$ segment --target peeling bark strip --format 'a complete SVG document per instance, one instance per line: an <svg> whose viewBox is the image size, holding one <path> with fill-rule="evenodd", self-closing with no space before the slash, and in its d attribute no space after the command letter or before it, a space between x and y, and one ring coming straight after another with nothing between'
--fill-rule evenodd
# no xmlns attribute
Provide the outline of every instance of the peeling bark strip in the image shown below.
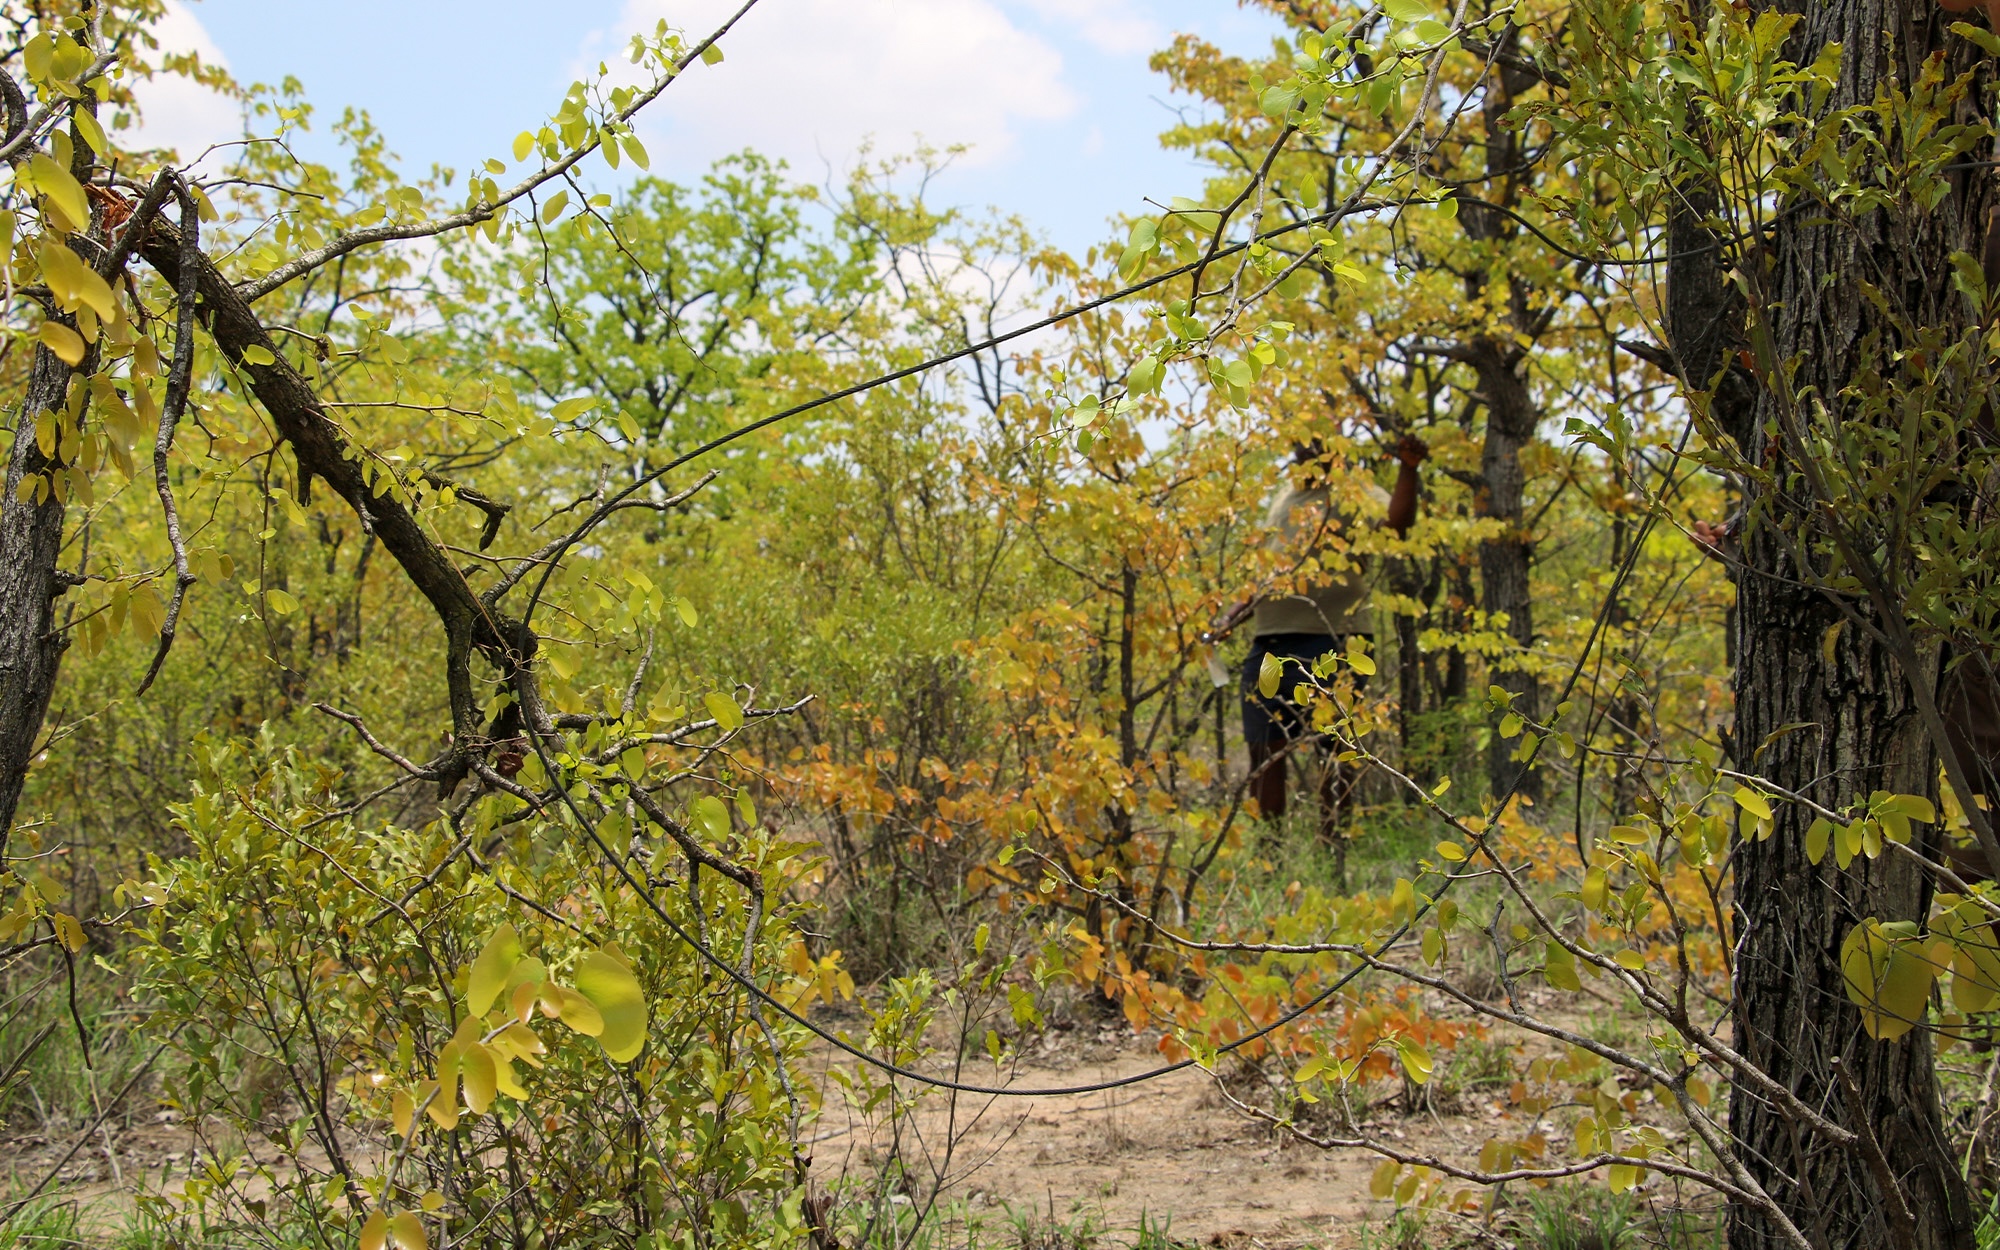
<svg viewBox="0 0 2000 1250"><path fill-rule="evenodd" d="M475 593L446 551L426 533L415 514L391 493L376 494L364 479L360 453L326 414L309 382L292 368L249 305L206 256L197 252L197 315L220 348L250 382L251 389L297 457L302 473L326 482L356 513L433 607L446 631L447 684L452 711L454 742L451 760L441 772L440 785L447 789L466 774L470 751L481 741L480 702L473 687L470 660L476 650L511 681L521 675L534 649L532 634ZM141 242L140 253L170 284L180 285L181 248L178 232L161 222ZM269 364L245 363L244 352L260 346L272 358Z"/></svg>
<svg viewBox="0 0 2000 1250"><path fill-rule="evenodd" d="M1810 813L1790 803L1778 808L1771 837L1735 843L1735 1047L1786 1090L1856 1134L1839 1144L1742 1084L1731 1095L1730 1128L1754 1177L1817 1246L1943 1250L1972 1244L1972 1214L1942 1127L1931 1038L1922 1028L1886 1044L1867 1037L1846 995L1839 963L1840 942L1863 917L1922 920L1929 904L1928 880L1902 856L1812 867L1803 850ZM1785 484L1799 468L1799 430L1818 419L1807 397L1825 405L1832 422L1864 419L1842 397L1877 333L1886 352L1899 342L1894 328L1865 292L1870 285L1915 325L1963 325L1968 314L1946 280L1952 251L1978 253L1991 192L1983 175L1967 174L1936 211L1904 209L1848 221L1813 211L1781 214L1763 249L1735 259L1753 281L1747 306L1720 279L1725 259L1698 218L1719 201L1715 188L1680 182L1687 203L1670 224L1668 331L1689 389L1713 388L1714 420L1750 460ZM1913 684L1934 682L1935 673L1906 671L1865 629L1828 632L1843 615L1793 562L1777 519L1813 524L1811 505L1751 483L1735 635L1736 742L1741 750L1764 743L1756 770L1777 784L1835 808L1877 790L1932 793L1937 758L1919 715ZM1804 7L1785 56L1807 64L1830 42L1843 48L1839 84L1825 106L1828 112L1870 102L1894 83L1911 83L1928 57L1944 57L1953 75L1973 65L1974 49L1944 30L1949 18L1927 2L1835 0ZM1768 343L1769 358L1798 364L1783 386L1751 389L1724 363L1751 339ZM1764 1250L1787 1242L1761 1211L1738 1205L1729 1212L1731 1250ZM1796 722L1815 726L1810 732L1773 733Z"/></svg>

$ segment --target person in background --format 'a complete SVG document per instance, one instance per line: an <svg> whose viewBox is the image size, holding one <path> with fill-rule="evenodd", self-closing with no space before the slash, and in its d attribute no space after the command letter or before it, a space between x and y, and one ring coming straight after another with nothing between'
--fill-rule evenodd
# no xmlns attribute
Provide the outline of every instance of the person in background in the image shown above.
<svg viewBox="0 0 2000 1250"><path fill-rule="evenodd" d="M1295 567L1310 557L1329 567L1320 580L1299 592L1249 597L1227 612L1208 637L1220 640L1247 618L1253 620L1253 639L1241 676L1243 730L1250 761L1252 794L1262 817L1273 822L1283 817L1287 803L1287 757L1294 743L1310 735L1305 713L1291 694L1319 659L1330 652L1344 650L1350 636L1373 640L1366 602L1373 575L1368 558L1358 554L1339 554L1335 543L1357 519L1343 515L1331 501L1324 477L1328 456L1317 443L1295 445L1292 465L1305 469L1303 476L1277 493L1269 508L1270 546L1290 557ZM1413 435L1405 435L1396 446L1399 474L1389 495L1370 485L1370 502L1383 513L1373 522L1405 535L1418 514L1418 467L1429 453L1425 443ZM1333 764L1330 741L1322 735L1317 743L1322 838L1334 845L1359 773L1352 767ZM1265 657L1276 657L1286 668L1276 695L1267 699L1258 689Z"/></svg>

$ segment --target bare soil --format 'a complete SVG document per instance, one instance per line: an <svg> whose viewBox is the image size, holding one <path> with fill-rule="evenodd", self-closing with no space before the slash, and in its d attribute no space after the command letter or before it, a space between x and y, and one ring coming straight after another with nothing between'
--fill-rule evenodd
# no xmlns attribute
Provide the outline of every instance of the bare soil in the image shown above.
<svg viewBox="0 0 2000 1250"><path fill-rule="evenodd" d="M1377 1157L1353 1152L1323 1152L1242 1115L1219 1094L1211 1076L1193 1067L1153 1081L1088 1095L1034 1098L931 1095L900 1129L901 1153L913 1174L898 1199L922 1204L942 1180L939 1205L950 1218L987 1223L1088 1224L1111 1241L1129 1241L1144 1220L1184 1244L1343 1247L1359 1246L1363 1230L1382 1227L1394 1205L1368 1193ZM1013 1069L1012 1082L1022 1087L1093 1083L1150 1069L1164 1062L1151 1040L1110 1029L1053 1033ZM814 1173L828 1187L876 1175L899 1145L898 1134L856 1115L829 1081L826 1105L814 1139ZM1501 1099L1481 1099L1453 1115L1383 1113L1366 1123L1371 1133L1470 1160L1507 1110ZM967 1064L968 1081L992 1076L991 1063Z"/></svg>

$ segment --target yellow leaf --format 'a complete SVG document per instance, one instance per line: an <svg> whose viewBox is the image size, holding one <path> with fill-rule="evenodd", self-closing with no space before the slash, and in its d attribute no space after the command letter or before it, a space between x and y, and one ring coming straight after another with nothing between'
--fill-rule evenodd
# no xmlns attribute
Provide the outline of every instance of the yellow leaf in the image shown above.
<svg viewBox="0 0 2000 1250"><path fill-rule="evenodd" d="M446 1199L442 1193L434 1189L425 1193L420 1200L421 1209L428 1213L434 1213L442 1209L446 1204Z"/></svg>
<svg viewBox="0 0 2000 1250"><path fill-rule="evenodd" d="M100 124L92 115L81 109L73 109L69 116L79 133L94 152L100 155L109 153L109 144Z"/></svg>
<svg viewBox="0 0 2000 1250"><path fill-rule="evenodd" d="M1410 1080L1419 1085L1427 1083L1434 1071L1434 1061L1425 1049L1410 1039L1398 1039L1397 1046L1402 1065Z"/></svg>
<svg viewBox="0 0 2000 1250"><path fill-rule="evenodd" d="M82 186L67 169L47 155L38 152L28 160L33 183L63 220L57 223L66 233L84 230L89 224L90 214L87 198Z"/></svg>
<svg viewBox="0 0 2000 1250"><path fill-rule="evenodd" d="M1464 849L1455 842L1447 841L1438 843L1436 849L1441 859L1454 863L1463 861L1467 857Z"/></svg>
<svg viewBox="0 0 2000 1250"><path fill-rule="evenodd" d="M1772 810L1766 797L1747 786L1739 786L1735 791L1733 796L1738 805L1744 810L1760 820L1769 821L1773 819Z"/></svg>
<svg viewBox="0 0 2000 1250"><path fill-rule="evenodd" d="M648 1012L641 988L630 967L601 949L586 955L576 970L576 989L596 1006L604 1021L599 1040L613 1062L627 1062L639 1054L645 1042L648 1020Z"/></svg>
<svg viewBox="0 0 2000 1250"><path fill-rule="evenodd" d="M704 705L719 727L726 732L732 732L740 728L744 722L743 708L730 696L719 692L709 692L702 697Z"/></svg>
<svg viewBox="0 0 2000 1250"><path fill-rule="evenodd" d="M1392 891L1390 910L1392 920L1400 920L1414 916L1415 904L1413 883L1408 879L1398 879Z"/></svg>
<svg viewBox="0 0 2000 1250"><path fill-rule="evenodd" d="M526 1090L519 1081L512 1067L511 1059L505 1054L496 1050L493 1055L495 1070L495 1082L497 1091L515 1099L524 1099L528 1096Z"/></svg>
<svg viewBox="0 0 2000 1250"><path fill-rule="evenodd" d="M369 1216L362 1227L359 1243L359 1250L383 1250L387 1238L388 1220L385 1212L378 1210Z"/></svg>
<svg viewBox="0 0 2000 1250"><path fill-rule="evenodd" d="M1587 874L1581 890L1581 898L1586 907L1593 911L1602 910L1608 898L1609 889L1608 878L1604 869L1600 867L1592 867Z"/></svg>
<svg viewBox="0 0 2000 1250"><path fill-rule="evenodd" d="M39 331L40 341L65 363L74 366L82 362L87 345L77 332L55 321L43 321Z"/></svg>
<svg viewBox="0 0 2000 1250"><path fill-rule="evenodd" d="M525 159L535 146L536 138L532 132L524 131L516 136L512 146L513 157L517 162Z"/></svg>
<svg viewBox="0 0 2000 1250"><path fill-rule="evenodd" d="M599 1010L588 998L566 987L550 984L543 989L544 1001L553 1005L562 1022L575 1032L592 1037L600 1036L605 1029L605 1022Z"/></svg>
<svg viewBox="0 0 2000 1250"><path fill-rule="evenodd" d="M116 316L115 297L108 283L63 243L49 238L38 251L41 268L51 290L65 311L73 311L85 305L107 322Z"/></svg>
<svg viewBox="0 0 2000 1250"><path fill-rule="evenodd" d="M1807 832L1805 848L1809 863L1816 865L1822 861L1828 848L1832 831L1832 823L1824 817L1818 817L1812 823Z"/></svg>
<svg viewBox="0 0 2000 1250"><path fill-rule="evenodd" d="M415 1116L415 1104L410 1094L406 1091L399 1089L392 1094L392 1126L396 1135L406 1138L410 1136Z"/></svg>
<svg viewBox="0 0 2000 1250"><path fill-rule="evenodd" d="M1608 1185L1613 1194L1622 1194L1636 1187L1643 1176L1644 1170L1634 1165L1614 1164L1609 1167Z"/></svg>
<svg viewBox="0 0 2000 1250"><path fill-rule="evenodd" d="M1351 667L1358 673L1365 676L1375 674L1377 670L1376 662L1366 653L1366 643L1357 635L1350 635L1347 640L1346 651L1346 658Z"/></svg>
<svg viewBox="0 0 2000 1250"><path fill-rule="evenodd" d="M445 1044L440 1053L436 1082L437 1092L428 1104L427 1113L441 1128L450 1131L456 1128L459 1117L459 1079L463 1048L457 1041Z"/></svg>
<svg viewBox="0 0 2000 1250"><path fill-rule="evenodd" d="M523 956L522 944L512 923L502 923L490 936L471 966L468 981L468 1009L473 1016L484 1017L506 986L510 975Z"/></svg>
<svg viewBox="0 0 2000 1250"><path fill-rule="evenodd" d="M84 931L79 922L71 915L64 913L55 913L51 918L57 940L68 951L72 953L81 952L86 942Z"/></svg>
<svg viewBox="0 0 2000 1250"><path fill-rule="evenodd" d="M1282 673L1282 662L1275 656L1267 653L1261 659L1257 683L1258 692L1266 699L1274 697L1277 693Z"/></svg>
<svg viewBox="0 0 2000 1250"><path fill-rule="evenodd" d="M265 596L267 605L277 615L287 615L297 610L299 605L296 598L284 590L273 588L267 590Z"/></svg>
<svg viewBox="0 0 2000 1250"><path fill-rule="evenodd" d="M471 1110L476 1114L483 1114L489 1109L497 1087L497 1072L493 1055L486 1046L475 1043L465 1049L461 1063L466 1101Z"/></svg>
<svg viewBox="0 0 2000 1250"><path fill-rule="evenodd" d="M1393 1193L1398 1175L1402 1166L1399 1162L1393 1159L1383 1159L1372 1173L1369 1187L1371 1195L1377 1198L1386 1199Z"/></svg>
<svg viewBox="0 0 2000 1250"><path fill-rule="evenodd" d="M412 1211L405 1211L396 1215L390 1222L390 1232L397 1250L427 1250L427 1238L420 1215Z"/></svg>
<svg viewBox="0 0 2000 1250"><path fill-rule="evenodd" d="M1614 955L1613 959L1620 967L1633 972L1643 971L1645 964L1644 956L1635 950L1621 950Z"/></svg>

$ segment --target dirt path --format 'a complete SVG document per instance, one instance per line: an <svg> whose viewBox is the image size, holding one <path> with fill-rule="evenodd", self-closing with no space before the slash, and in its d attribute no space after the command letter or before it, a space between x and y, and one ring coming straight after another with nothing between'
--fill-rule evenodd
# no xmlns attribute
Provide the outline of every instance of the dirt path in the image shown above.
<svg viewBox="0 0 2000 1250"><path fill-rule="evenodd" d="M1394 1204L1369 1196L1375 1157L1306 1147L1240 1115L1222 1101L1207 1074L1191 1069L1148 1083L1082 1096L1029 1099L931 1096L902 1128L902 1153L916 1179L908 1188L919 1202L942 1172L944 1206L961 1203L966 1217L1002 1227L1028 1216L1072 1225L1087 1219L1111 1240L1129 1241L1143 1219L1165 1224L1176 1241L1224 1245L1250 1239L1268 1246L1311 1245L1335 1250L1358 1245L1361 1231L1387 1221ZM1022 1086L1088 1083L1153 1068L1161 1058L1145 1041L1105 1033L1037 1053L1021 1064L1014 1081ZM897 1141L887 1127L861 1122L831 1088L814 1146L814 1169L824 1183L867 1176L881 1168ZM1445 1153L1476 1153L1498 1109L1485 1106L1471 1115L1370 1121L1373 1131Z"/></svg>

